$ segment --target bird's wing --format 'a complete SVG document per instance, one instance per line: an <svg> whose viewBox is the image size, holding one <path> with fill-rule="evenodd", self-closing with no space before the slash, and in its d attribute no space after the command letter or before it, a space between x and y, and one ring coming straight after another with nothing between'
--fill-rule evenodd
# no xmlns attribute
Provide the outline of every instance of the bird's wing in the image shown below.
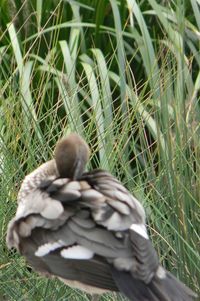
<svg viewBox="0 0 200 301"><path fill-rule="evenodd" d="M160 279L166 276L164 269L160 268L157 256L148 237L145 225L145 214L142 206L118 181L107 172L101 170L97 170L83 175L80 179L72 181L68 179L53 179L47 176L45 181L39 182L37 186L20 200L16 216L9 224L7 238L7 242L10 247L14 246L23 254L34 268L44 273L57 276L63 279L72 281L76 280L80 283L105 290L122 290L131 300L166 301L173 300L166 296L166 292L161 292L159 287L150 288L151 281L155 276ZM177 301L185 301L186 299L177 299Z"/></svg>
<svg viewBox="0 0 200 301"><path fill-rule="evenodd" d="M130 300L135 301L141 300L144 301L192 301L196 294L178 280L161 266L156 252L149 238L145 223L145 213L143 207L136 198L132 196L120 182L109 173L101 170L97 170L83 175L83 179L87 181L93 189L103 195L101 202L94 199L89 202L89 207L91 208L94 221L105 228L121 241L123 241L126 251L122 254L118 253L116 257L110 260L112 275L118 287Z"/></svg>
<svg viewBox="0 0 200 301"><path fill-rule="evenodd" d="M98 273L98 280L93 276L89 278L95 280L90 284L107 289L117 290L110 272L108 272L110 264L120 270L129 270L133 269L135 274L142 278L147 277L143 270L138 263L145 261L149 254L140 241L140 235L136 233L135 244L131 240L132 235L131 224L144 225L145 217L143 209L139 202L131 196L125 188L113 177L108 172L97 170L92 173L86 173L77 181L72 181L66 179L47 177L29 192L21 196L16 216L9 224L7 237L8 245L16 247L21 253L27 257L29 261L37 269L64 277L63 270L66 264L72 265L71 261L74 262L74 276L67 274L71 269L65 268L65 278L73 279L77 277L77 266L81 267L77 260L80 260L84 264L83 271L91 271L89 268L85 270L86 260L93 269L92 273ZM61 263L60 267L63 267L59 274L58 269L52 268L53 263L60 260L67 263ZM75 258L69 258L72 253ZM105 273L100 273L103 267ZM26 179L26 187L29 186Z"/></svg>
<svg viewBox="0 0 200 301"><path fill-rule="evenodd" d="M94 220L97 224L106 228L108 233L112 232L112 234L119 239L124 240L126 250L129 250L130 256L125 258L120 257L120 253L113 261L114 267L119 270L128 271L137 278L148 284L155 273L159 265L159 260L150 240L149 239L145 223L145 212L140 202L127 191L127 190L119 181L106 171L97 170L90 173L85 173L83 177L91 186L92 188L103 196L101 202L94 199L89 202ZM87 195L88 191L85 192L86 197L85 201L88 203Z"/></svg>

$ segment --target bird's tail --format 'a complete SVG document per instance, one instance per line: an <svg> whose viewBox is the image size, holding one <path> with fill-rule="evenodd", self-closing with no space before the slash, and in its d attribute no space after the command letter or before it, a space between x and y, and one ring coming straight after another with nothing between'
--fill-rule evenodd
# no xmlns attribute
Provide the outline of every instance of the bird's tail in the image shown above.
<svg viewBox="0 0 200 301"><path fill-rule="evenodd" d="M193 291L186 286L170 273L166 271L165 277L161 279L162 278L154 277L148 285L141 280L135 278L128 272L123 272L113 269L112 274L117 286L122 293L132 301L190 301L194 300L197 296Z"/></svg>

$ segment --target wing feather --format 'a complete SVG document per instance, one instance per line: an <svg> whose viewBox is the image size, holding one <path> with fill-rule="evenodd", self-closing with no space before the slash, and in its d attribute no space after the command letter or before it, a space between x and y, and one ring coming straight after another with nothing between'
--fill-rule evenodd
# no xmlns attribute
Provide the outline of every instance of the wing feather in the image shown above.
<svg viewBox="0 0 200 301"><path fill-rule="evenodd" d="M33 176L37 178L36 185L29 185L30 175L25 179L24 186L25 190L21 189L19 196L19 205L16 216L9 224L7 238L7 242L10 247L14 246L25 256L31 265L41 272L56 276L67 281L77 281L83 284L106 290L120 290L133 301L171 301L173 297L167 297L166 288L172 286L172 276L160 267L157 255L148 237L145 222L145 212L138 200L132 196L120 182L107 172L102 170L95 170L84 174L77 180L61 179L45 172L45 181L41 181L41 174L38 178L38 171L33 172ZM182 288L180 284L176 282L177 287L181 287L181 292L177 300L186 301L190 291ZM75 254L68 255L74 250ZM51 165L55 164L51 160ZM31 192L27 189L31 187Z"/></svg>

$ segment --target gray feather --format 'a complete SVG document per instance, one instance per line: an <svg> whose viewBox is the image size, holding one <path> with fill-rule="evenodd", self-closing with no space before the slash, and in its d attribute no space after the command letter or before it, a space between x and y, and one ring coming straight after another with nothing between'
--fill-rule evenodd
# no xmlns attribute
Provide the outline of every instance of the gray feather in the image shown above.
<svg viewBox="0 0 200 301"><path fill-rule="evenodd" d="M15 246L36 270L68 280L76 280L82 283L106 290L121 290L131 301L191 301L195 295L160 266L158 258L146 232L145 223L145 212L139 201L129 193L119 181L106 171L96 170L82 174L83 169L89 155L89 147L78 135L74 134L59 143L56 149L56 161L52 160L42 165L26 177L23 182L18 197L18 207L16 215L9 224L7 234L7 243L9 247ZM78 258L71 260L68 254L75 250ZM62 161L62 155L68 154Z"/></svg>

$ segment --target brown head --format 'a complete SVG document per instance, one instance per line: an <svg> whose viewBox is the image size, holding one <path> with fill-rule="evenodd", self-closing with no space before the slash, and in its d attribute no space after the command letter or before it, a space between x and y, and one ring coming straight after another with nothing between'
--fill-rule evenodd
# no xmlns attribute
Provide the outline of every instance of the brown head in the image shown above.
<svg viewBox="0 0 200 301"><path fill-rule="evenodd" d="M78 134L73 133L62 139L57 143L55 150L55 159L58 171L60 175L60 177L74 179L78 178L83 172L85 168L85 166L89 158L90 150L89 151L89 146L87 144Z"/></svg>

